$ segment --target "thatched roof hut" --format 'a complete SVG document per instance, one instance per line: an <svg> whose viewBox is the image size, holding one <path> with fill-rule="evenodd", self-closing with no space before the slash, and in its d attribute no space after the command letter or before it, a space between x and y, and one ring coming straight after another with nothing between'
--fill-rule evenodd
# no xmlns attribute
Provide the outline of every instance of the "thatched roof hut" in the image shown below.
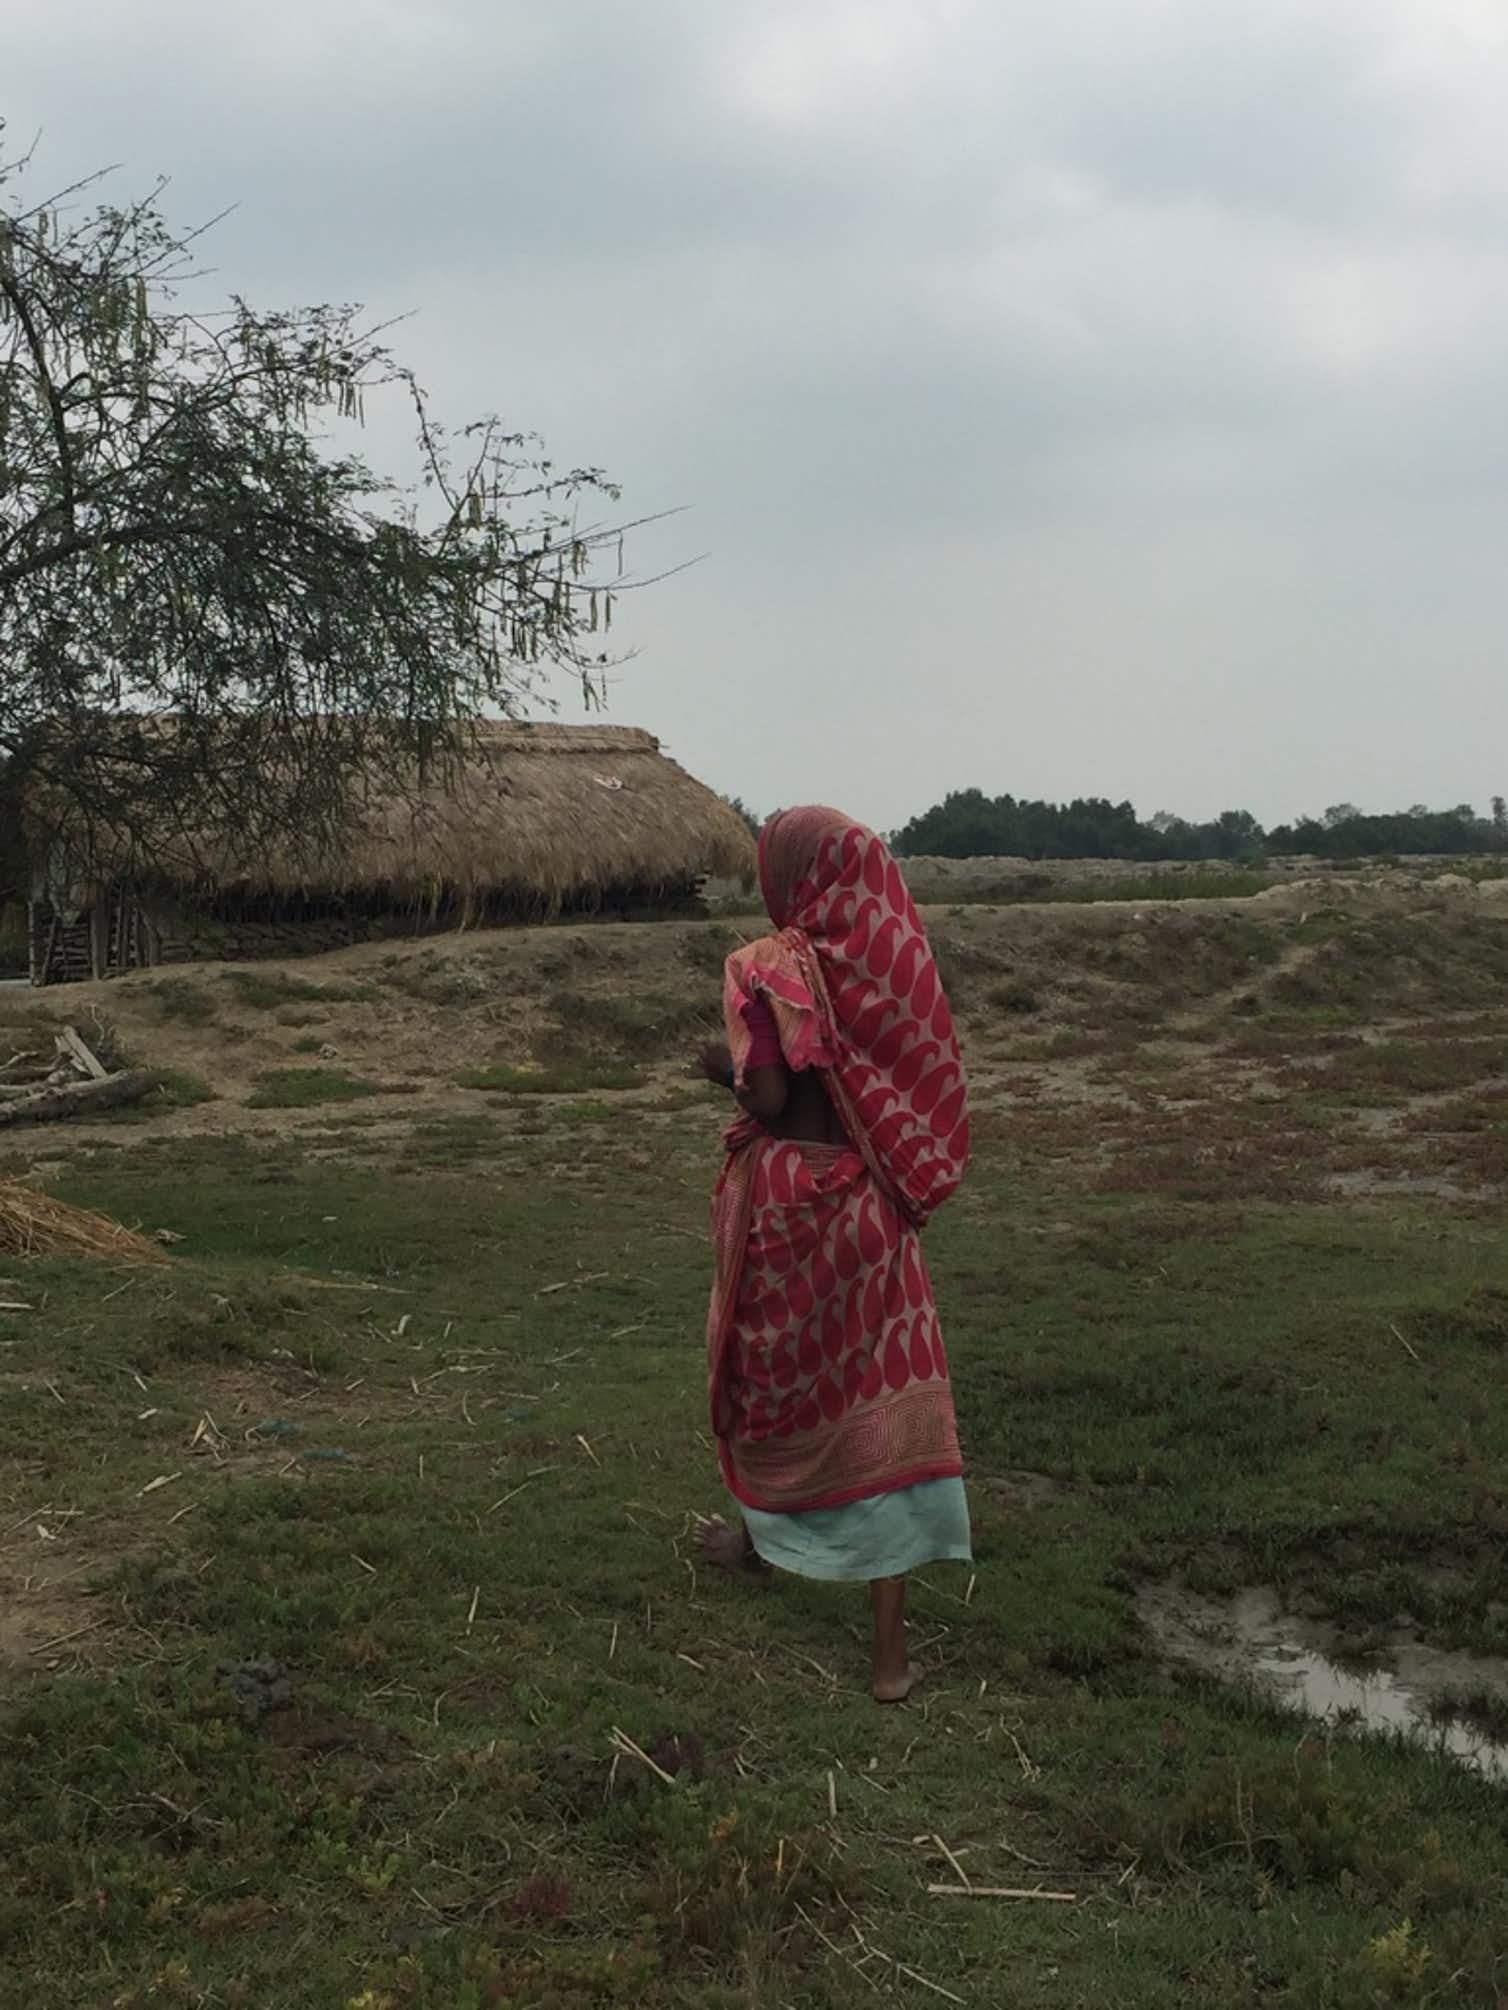
<svg viewBox="0 0 1508 2010"><path fill-rule="evenodd" d="M740 814L665 755L651 733L617 727L485 722L449 773L409 788L369 788L359 821L337 845L315 857L291 843L240 856L222 842L207 846L165 836L160 845L130 847L102 832L39 831L33 853L33 976L40 983L199 954L287 953L390 929L399 922L440 927L589 910L660 906L685 899L703 878L748 876L753 870L753 841Z"/></svg>

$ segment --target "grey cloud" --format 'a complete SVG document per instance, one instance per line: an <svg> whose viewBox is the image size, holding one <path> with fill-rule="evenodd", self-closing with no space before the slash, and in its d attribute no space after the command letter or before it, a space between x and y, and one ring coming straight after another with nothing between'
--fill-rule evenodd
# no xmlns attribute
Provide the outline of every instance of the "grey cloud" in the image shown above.
<svg viewBox="0 0 1508 2010"><path fill-rule="evenodd" d="M17 0L8 34L6 114L48 128L44 170L61 179L103 157L127 161L132 184L169 169L176 209L193 218L238 200L215 245L221 279L264 297L363 297L380 313L420 310L398 339L451 415L493 406L546 432L560 460L601 460L626 482L631 510L687 503L692 514L643 540L646 566L709 545L708 566L637 601L630 622L647 649L618 687L619 709L663 730L711 777L761 802L845 793L878 822L894 822L949 784L1113 793L1202 813L1235 799L1274 816L1330 796L1479 798L1498 786L1491 739L1508 721L1486 638L1501 630L1497 525L1508 499L1507 137L1498 118L1508 58L1459 0L1448 33L1432 0L1093 1L1055 9L1003 0L643 0L641 5L289 0L231 20L187 0L49 10ZM375 420L368 450L401 459L405 423L393 412ZM1272 719L1273 704L1304 707L1305 732Z"/></svg>

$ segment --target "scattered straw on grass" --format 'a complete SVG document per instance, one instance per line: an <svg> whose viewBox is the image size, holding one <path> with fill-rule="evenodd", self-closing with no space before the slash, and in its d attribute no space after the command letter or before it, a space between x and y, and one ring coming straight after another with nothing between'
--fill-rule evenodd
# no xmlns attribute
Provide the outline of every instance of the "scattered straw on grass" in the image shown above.
<svg viewBox="0 0 1508 2010"><path fill-rule="evenodd" d="M1079 1894L1036 1888L1016 1888L963 1885L929 1884L927 1888L929 1896L1022 1901L1040 1901L1063 1904L1077 1904Z"/></svg>
<svg viewBox="0 0 1508 2010"><path fill-rule="evenodd" d="M609 1743L619 1757L630 1757L644 1766L665 1785L673 1788L676 1784L674 1777L663 1768L631 1738L616 1725L611 1731Z"/></svg>
<svg viewBox="0 0 1508 2010"><path fill-rule="evenodd" d="M967 1890L971 1888L971 1881L960 1860L940 1835L934 1834L932 1839L938 1849L953 1870L960 1886Z"/></svg>
<svg viewBox="0 0 1508 2010"><path fill-rule="evenodd" d="M147 1238L103 1216L66 1205L18 1182L0 1180L0 1254L25 1256L82 1255L135 1263L161 1263L167 1260L162 1249Z"/></svg>

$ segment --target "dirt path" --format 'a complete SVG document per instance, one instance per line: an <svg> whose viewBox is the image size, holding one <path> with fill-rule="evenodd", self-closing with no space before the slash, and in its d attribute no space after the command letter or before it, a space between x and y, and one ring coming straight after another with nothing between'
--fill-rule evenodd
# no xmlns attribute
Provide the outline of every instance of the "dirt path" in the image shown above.
<svg viewBox="0 0 1508 2010"><path fill-rule="evenodd" d="M1280 981L1301 971L1314 961L1325 945L1322 941L1290 942L1271 965L1236 982L1170 1022L1173 1030L1193 1036L1204 1034L1226 1018L1239 1002L1247 998L1262 999Z"/></svg>

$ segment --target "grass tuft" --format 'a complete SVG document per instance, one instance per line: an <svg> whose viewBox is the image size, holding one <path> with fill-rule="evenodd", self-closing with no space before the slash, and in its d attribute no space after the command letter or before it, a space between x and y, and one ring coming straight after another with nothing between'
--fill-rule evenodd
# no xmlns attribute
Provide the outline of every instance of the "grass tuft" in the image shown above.
<svg viewBox="0 0 1508 2010"><path fill-rule="evenodd" d="M204 986L184 977L173 977L154 981L145 987L145 992L154 1007L164 1019L186 1025L206 1025L216 1018L216 1002Z"/></svg>
<svg viewBox="0 0 1508 2010"><path fill-rule="evenodd" d="M328 1004L373 1001L381 995L376 986L333 982L315 982L278 969L235 968L222 972L222 981L233 990L239 1003L256 1010L273 1011L301 1004Z"/></svg>
<svg viewBox="0 0 1508 2010"><path fill-rule="evenodd" d="M593 1091L627 1091L643 1087L644 1077L637 1068L589 1059L579 1061L563 1060L536 1066L493 1065L463 1072L457 1079L458 1086L483 1092L521 1096L573 1096Z"/></svg>
<svg viewBox="0 0 1508 2010"><path fill-rule="evenodd" d="M246 1101L248 1107L259 1109L295 1109L347 1102L385 1093L397 1093L397 1088L353 1076L336 1068L285 1068L263 1073Z"/></svg>

